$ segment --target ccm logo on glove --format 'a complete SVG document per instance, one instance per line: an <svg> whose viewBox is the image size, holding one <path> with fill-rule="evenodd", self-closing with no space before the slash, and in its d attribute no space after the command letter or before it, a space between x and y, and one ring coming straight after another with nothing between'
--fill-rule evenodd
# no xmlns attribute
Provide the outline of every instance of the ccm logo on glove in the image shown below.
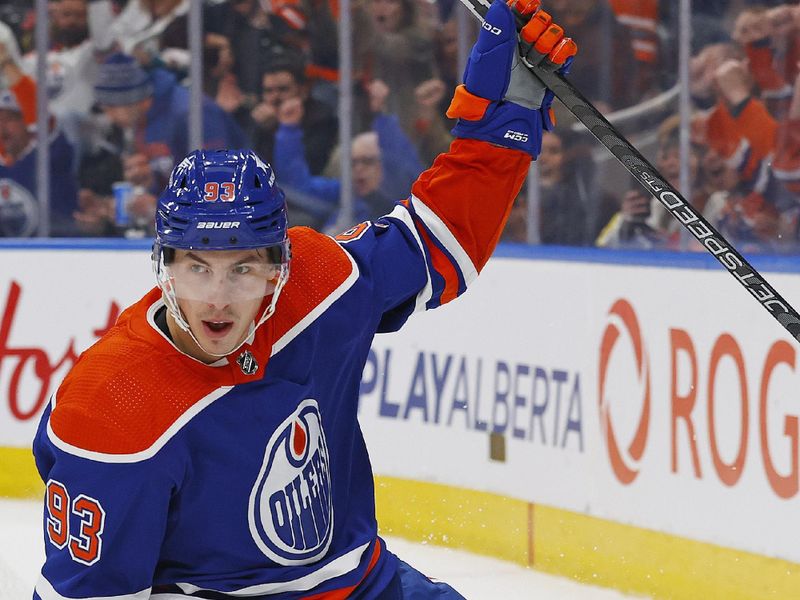
<svg viewBox="0 0 800 600"><path fill-rule="evenodd" d="M504 136L504 139L509 139L514 141L523 142L523 143L528 141L528 135L524 133L511 130L507 130Z"/></svg>

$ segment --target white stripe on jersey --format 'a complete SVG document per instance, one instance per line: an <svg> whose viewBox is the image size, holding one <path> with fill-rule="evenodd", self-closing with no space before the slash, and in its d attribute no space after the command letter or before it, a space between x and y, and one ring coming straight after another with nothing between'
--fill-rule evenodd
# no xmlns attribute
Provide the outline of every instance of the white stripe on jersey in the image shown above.
<svg viewBox="0 0 800 600"><path fill-rule="evenodd" d="M421 312L426 310L426 303L431 299L433 290L432 291L431 277L430 272L424 259L425 254L422 242L411 215L408 209L401 204L397 204L390 214L386 215L387 217L394 218L400 221L410 230L416 241L420 252L426 265L426 283L424 288L417 294L414 312Z"/></svg>
<svg viewBox="0 0 800 600"><path fill-rule="evenodd" d="M234 591L221 591L208 588L203 588L187 583L177 583L178 587L188 594L200 591L210 591L224 594L233 597L245 597L274 594L286 592L300 592L310 590L326 581L346 574L356 569L361 562L364 552L370 547L370 541L338 557L319 569L297 579L283 582L276 582L253 585ZM162 600L162 597L157 595L152 598ZM166 596L163 600L167 600Z"/></svg>
<svg viewBox="0 0 800 600"><path fill-rule="evenodd" d="M131 463L144 461L155 456L158 452L180 429L205 408L230 391L233 386L225 386L218 388L195 403L176 419L170 426L150 447L136 453L124 454L110 454L85 450L61 440L54 432L49 418L47 425L47 434L51 442L62 451L83 458L104 463ZM56 396L54 392L52 402L53 411L56 405Z"/></svg>
<svg viewBox="0 0 800 600"><path fill-rule="evenodd" d="M444 222L426 205L419 199L412 195L411 200L414 210L437 239L454 258L467 286L468 286L478 277L478 272L468 255Z"/></svg>
<svg viewBox="0 0 800 600"><path fill-rule="evenodd" d="M77 597L71 597L63 596L57 592L46 578L42 574L36 584L35 591L43 600L77 600ZM134 594L117 595L113 596L93 597L90 598L82 597L78 600L149 600L151 597L150 592L152 588L148 588Z"/></svg>

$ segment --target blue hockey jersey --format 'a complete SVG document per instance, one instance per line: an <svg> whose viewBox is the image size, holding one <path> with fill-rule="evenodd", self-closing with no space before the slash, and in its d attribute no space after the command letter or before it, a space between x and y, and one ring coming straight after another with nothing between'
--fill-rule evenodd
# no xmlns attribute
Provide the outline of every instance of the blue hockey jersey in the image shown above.
<svg viewBox="0 0 800 600"><path fill-rule="evenodd" d="M163 302L157 287L125 311L110 332L84 353L58 389L42 418L34 443L36 463L46 487L44 518L46 558L33 598L43 600L78 598L126 600L199 598L306 599L376 598L394 575L398 562L377 535L372 470L357 419L358 392L363 368L374 334L398 329L413 312L438 307L461 294L490 257L531 160L527 154L474 140L458 140L416 182L411 197L397 204L390 215L357 226L334 239L302 227L289 230L293 253L291 273L273 315L240 350L210 366L181 353L154 322Z"/></svg>

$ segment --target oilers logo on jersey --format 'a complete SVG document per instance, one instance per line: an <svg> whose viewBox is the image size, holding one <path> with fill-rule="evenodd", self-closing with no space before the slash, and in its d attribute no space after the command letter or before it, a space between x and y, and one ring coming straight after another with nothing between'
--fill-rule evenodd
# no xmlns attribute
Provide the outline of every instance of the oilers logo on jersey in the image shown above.
<svg viewBox="0 0 800 600"><path fill-rule="evenodd" d="M333 517L328 450L317 402L311 398L301 401L298 407L274 432L267 445L261 470L251 493L248 512L251 535L262 552L272 560L281 565L300 565L316 561L324 556L330 545L333 532Z"/></svg>

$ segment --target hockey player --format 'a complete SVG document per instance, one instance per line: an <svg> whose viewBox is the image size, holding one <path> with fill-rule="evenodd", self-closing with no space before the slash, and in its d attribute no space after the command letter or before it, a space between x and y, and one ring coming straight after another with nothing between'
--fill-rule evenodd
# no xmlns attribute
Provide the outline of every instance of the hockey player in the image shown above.
<svg viewBox="0 0 800 600"><path fill-rule="evenodd" d="M44 413L33 445L37 466L46 486L44 525L46 560L33 597L42 600L82 598L123 600L232 599L360 599L463 598L445 583L434 583L392 554L376 533L372 469L356 417L361 374L374 334L397 330L414 312L438 307L462 293L488 260L533 156L539 153L542 130L551 128L550 93L518 63L521 51L531 60L568 65L576 47L540 10L517 36L513 12L499 0L492 5L448 114L458 118L453 145L415 184L412 195L379 220L358 225L334 239L307 229L288 229L283 196L269 166L248 151L193 152L176 167L159 202L152 259L158 286L122 314L114 328L81 356Z"/></svg>

